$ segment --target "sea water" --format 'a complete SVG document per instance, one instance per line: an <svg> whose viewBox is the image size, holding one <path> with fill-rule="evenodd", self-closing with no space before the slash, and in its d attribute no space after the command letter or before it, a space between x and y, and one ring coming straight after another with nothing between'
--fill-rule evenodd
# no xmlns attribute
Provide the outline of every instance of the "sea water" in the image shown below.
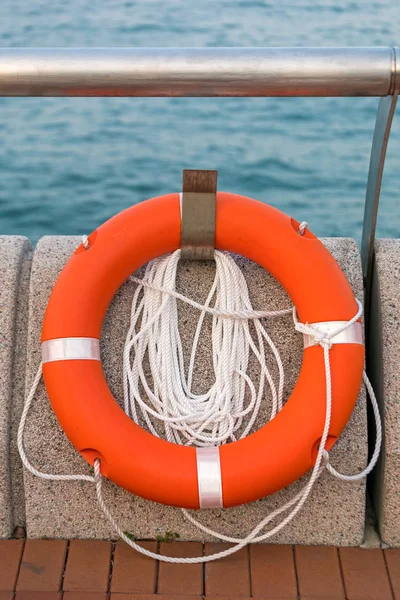
<svg viewBox="0 0 400 600"><path fill-rule="evenodd" d="M104 221L126 207L156 195L180 190L182 168L219 169L218 189L253 196L282 209L300 221L307 220L313 232L321 236L351 236L360 239L371 142L378 99L374 98L229 98L0 98L0 234L23 234L35 241L44 234L87 234ZM371 46L399 44L400 3L387 0L281 0L277 1L257 0L73 0L2 0L0 7L0 47L248 46ZM377 234L382 237L400 237L400 117L395 116L385 170Z"/></svg>

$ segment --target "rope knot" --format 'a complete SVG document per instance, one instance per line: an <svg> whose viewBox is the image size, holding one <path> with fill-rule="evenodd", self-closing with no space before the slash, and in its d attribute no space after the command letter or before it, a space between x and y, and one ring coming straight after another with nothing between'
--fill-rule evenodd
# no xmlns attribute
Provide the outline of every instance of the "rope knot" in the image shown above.
<svg viewBox="0 0 400 600"><path fill-rule="evenodd" d="M295 330L301 333L310 337L314 339L314 345L318 345L329 350L331 349L333 344L331 340L332 335L325 331L308 324L308 323L304 324L298 321L295 325Z"/></svg>
<svg viewBox="0 0 400 600"><path fill-rule="evenodd" d="M324 331L319 330L315 332L314 337L314 341L316 345L320 345L322 348L326 348L329 350L331 349L333 344L331 340L329 335Z"/></svg>

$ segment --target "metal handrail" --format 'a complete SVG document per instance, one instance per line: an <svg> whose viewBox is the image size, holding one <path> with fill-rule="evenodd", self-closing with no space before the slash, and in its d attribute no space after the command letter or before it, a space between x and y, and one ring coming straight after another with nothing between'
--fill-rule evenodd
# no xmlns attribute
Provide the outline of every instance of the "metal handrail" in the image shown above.
<svg viewBox="0 0 400 600"><path fill-rule="evenodd" d="M400 88L400 52L398 48L384 47L354 47L350 48L108 48L99 49L31 48L0 48L0 96L194 96L201 97L224 96L238 97L275 96L375 96L380 98L372 146L366 197L361 249L366 305L368 309L373 264L375 231L384 164L391 125Z"/></svg>
<svg viewBox="0 0 400 600"><path fill-rule="evenodd" d="M11 96L255 96L385 96L393 93L396 86L396 50L389 47L348 48L110 48L100 49L29 48L0 49L0 95Z"/></svg>

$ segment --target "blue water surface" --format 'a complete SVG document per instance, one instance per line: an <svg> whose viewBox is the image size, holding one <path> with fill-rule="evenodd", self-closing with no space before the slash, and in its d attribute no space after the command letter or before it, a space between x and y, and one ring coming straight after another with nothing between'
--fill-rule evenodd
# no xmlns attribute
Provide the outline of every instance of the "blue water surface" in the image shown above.
<svg viewBox="0 0 400 600"><path fill-rule="evenodd" d="M25 234L35 241L44 234L81 234L89 232L118 211L147 198L180 189L182 168L210 168L219 170L219 189L253 196L278 207L299 220L307 220L315 234L323 236L351 236L360 240L368 165L377 99L307 98L225 99L91 98L0 98L0 234ZM95 0L2 0L0 7L0 45L5 47L218 46L319 46L395 45L399 43L400 3L387 0L282 0L277 1L257 0ZM384 176L378 230L380 237L400 237L399 198L400 115L395 116Z"/></svg>

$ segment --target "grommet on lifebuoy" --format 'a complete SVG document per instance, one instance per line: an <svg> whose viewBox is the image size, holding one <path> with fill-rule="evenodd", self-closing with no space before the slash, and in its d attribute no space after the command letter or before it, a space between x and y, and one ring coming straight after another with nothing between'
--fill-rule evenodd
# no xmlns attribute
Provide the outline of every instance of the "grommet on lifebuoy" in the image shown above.
<svg viewBox="0 0 400 600"><path fill-rule="evenodd" d="M102 324L107 308L120 285L136 270L151 259L179 248L181 224L179 194L175 193L155 198L132 207L109 220L89 236L85 248L81 245L68 262L55 285L48 304L42 329L42 352L44 381L54 411L64 431L74 446L90 464L100 457L102 473L118 485L142 497L165 504L188 508L232 506L249 502L273 493L295 481L313 466L325 420L326 388L323 349L305 336L305 350L299 379L291 396L277 416L256 432L241 440L215 448L184 447L156 438L133 422L118 405L108 388L100 361L99 341ZM346 278L333 258L320 241L307 229L298 235L299 224L275 208L252 199L229 193L217 192L215 247L243 255L258 263L272 274L288 292L303 323L323 323L324 331L350 320L357 312L357 304ZM331 338L332 412L327 449L333 445L347 423L357 398L363 373L364 349L360 322L356 322L336 337Z"/></svg>

